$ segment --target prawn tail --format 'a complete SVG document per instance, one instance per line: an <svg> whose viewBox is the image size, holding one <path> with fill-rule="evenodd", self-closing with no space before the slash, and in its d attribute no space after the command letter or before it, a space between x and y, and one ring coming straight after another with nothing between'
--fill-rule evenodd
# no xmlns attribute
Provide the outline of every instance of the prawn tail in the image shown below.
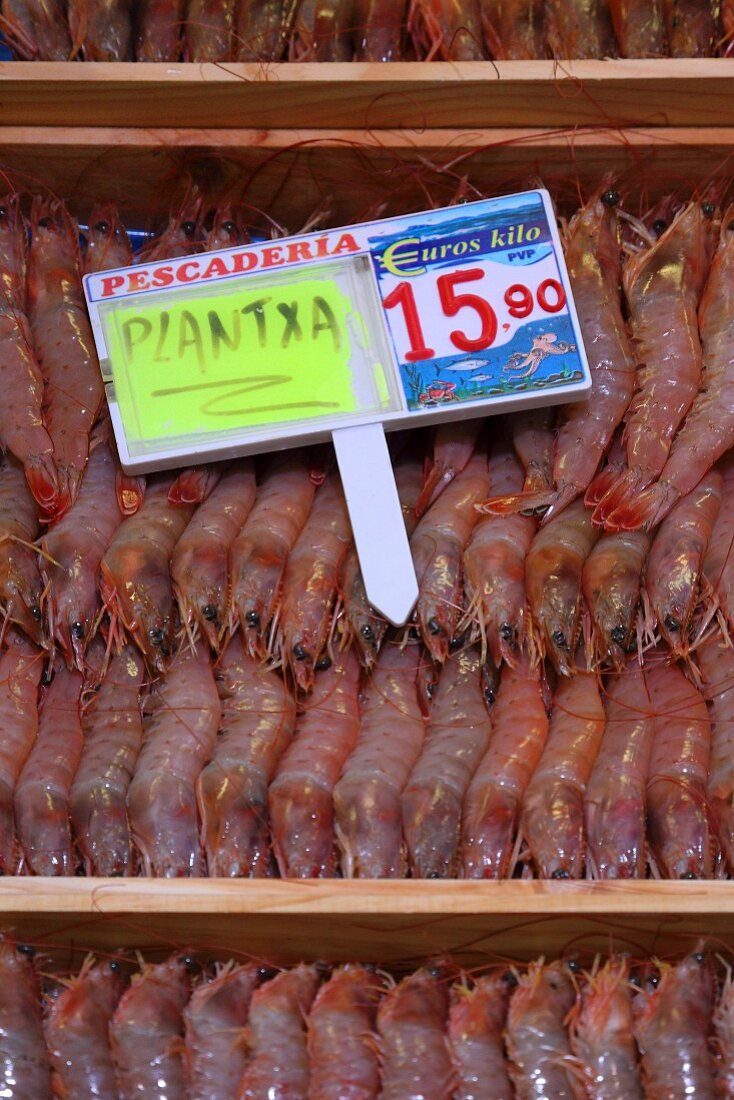
<svg viewBox="0 0 734 1100"><path fill-rule="evenodd" d="M434 462L427 471L426 478L420 494L415 505L415 514L417 518L421 517L454 479L458 471L440 462Z"/></svg>
<svg viewBox="0 0 734 1100"><path fill-rule="evenodd" d="M121 514L126 517L136 514L142 505L146 486L145 478L128 475L118 468L116 472L116 494Z"/></svg>
<svg viewBox="0 0 734 1100"><path fill-rule="evenodd" d="M206 487L206 474L204 470L194 468L185 470L178 476L169 490L168 499L169 504L180 507L198 504L204 499Z"/></svg>
<svg viewBox="0 0 734 1100"><path fill-rule="evenodd" d="M476 505L478 511L485 514L504 515L518 513L525 515L535 515L546 514L554 505L559 496L555 489L543 489L535 492L522 492L517 494L490 498Z"/></svg>
<svg viewBox="0 0 734 1100"><path fill-rule="evenodd" d="M584 497L584 501L587 507L594 509L599 505L608 492L611 490L620 473L619 468L614 466L607 466L597 474L588 487Z"/></svg>
<svg viewBox="0 0 734 1100"><path fill-rule="evenodd" d="M613 530L618 529L616 525L608 523L613 513L627 505L642 487L642 471L635 468L627 468L617 472L611 484L594 508L591 522L598 526L607 526ZM593 493L596 482L596 478L591 487Z"/></svg>
<svg viewBox="0 0 734 1100"><path fill-rule="evenodd" d="M637 530L641 528L652 529L667 515L679 497L677 491L660 481L650 486L633 499L631 495L617 507L607 513L606 522L607 526L615 530Z"/></svg>
<svg viewBox="0 0 734 1100"><path fill-rule="evenodd" d="M60 503L60 497L58 471L51 455L42 455L25 459L24 466L25 475L30 491L42 510L44 517L58 518Z"/></svg>

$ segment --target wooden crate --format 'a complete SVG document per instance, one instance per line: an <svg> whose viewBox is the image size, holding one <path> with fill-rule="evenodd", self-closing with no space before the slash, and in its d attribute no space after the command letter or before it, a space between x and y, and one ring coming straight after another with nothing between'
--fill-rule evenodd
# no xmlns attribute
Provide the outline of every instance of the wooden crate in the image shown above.
<svg viewBox="0 0 734 1100"><path fill-rule="evenodd" d="M249 205L254 222L271 217L293 232L321 205L332 224L451 200L464 177L485 194L510 189L540 175L569 206L611 171L641 204L677 186L685 193L713 178L730 179L734 162L734 98L729 96L734 61L461 64L276 66L0 64L0 162L9 186L50 189L67 200L82 219L96 200L117 200L131 225L143 226L161 219L191 177L217 194L234 194ZM47 880L5 878L0 884L0 925L37 944L81 951L129 946L162 951L189 945L219 952L279 958L358 958L396 964L450 951L468 966L496 959L524 959L574 948L586 956L613 946L640 953L685 951L702 932L734 948L734 883L354 882Z"/></svg>

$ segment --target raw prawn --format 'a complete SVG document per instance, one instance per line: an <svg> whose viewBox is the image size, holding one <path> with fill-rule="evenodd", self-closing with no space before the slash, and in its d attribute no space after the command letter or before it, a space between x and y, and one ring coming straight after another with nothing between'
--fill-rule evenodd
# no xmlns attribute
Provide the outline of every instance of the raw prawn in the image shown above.
<svg viewBox="0 0 734 1100"><path fill-rule="evenodd" d="M734 1096L734 983L731 970L727 969L726 977L717 1002L713 1018L715 1036L713 1044L717 1058L716 1063L716 1080L720 1096Z"/></svg>
<svg viewBox="0 0 734 1100"><path fill-rule="evenodd" d="M551 489L553 483L552 462L555 437L553 427L556 410L552 407L542 407L514 413L511 423L512 438L515 451L525 470L523 489L525 493Z"/></svg>
<svg viewBox="0 0 734 1100"><path fill-rule="evenodd" d="M158 682L146 707L143 742L127 797L131 836L142 859L146 875L169 878L201 875L202 867L196 800L196 783L205 764L211 759L220 720L219 698L208 654L202 646L197 653L181 648L164 679Z"/></svg>
<svg viewBox="0 0 734 1100"><path fill-rule="evenodd" d="M581 1067L588 1100L645 1100L637 1064L637 1055L633 1032L633 1021L628 959L611 957L601 968L595 968L584 986L581 997L572 1013L570 1028L571 1048Z"/></svg>
<svg viewBox="0 0 734 1100"><path fill-rule="evenodd" d="M453 1100L512 1100L514 1093L508 1073L504 1051L503 1032L507 1015L510 987L506 976L487 975L478 978L470 985L464 981L453 986L449 1016L448 1039L456 1083Z"/></svg>
<svg viewBox="0 0 734 1100"><path fill-rule="evenodd" d="M704 477L698 487L680 501L661 524L653 540L648 556L645 571L645 594L660 633L677 656L687 654L692 617L699 600L700 579L706 550L721 504L723 481L718 470L712 469Z"/></svg>
<svg viewBox="0 0 734 1100"><path fill-rule="evenodd" d="M263 877L266 873L270 858L267 789L278 762L291 740L295 725L295 703L285 682L273 672L246 653L239 634L234 636L218 662L216 671L221 699L220 729L211 760L203 770L197 782L197 797L209 874L230 877Z"/></svg>
<svg viewBox="0 0 734 1100"><path fill-rule="evenodd" d="M167 224L160 234L149 242L139 253L139 261L151 262L175 258L192 254L201 251L203 224L202 197L195 189L191 189L184 197L179 207L171 211ZM185 0L147 0L145 19L157 19L156 8L164 6L171 8L183 7ZM158 58L138 58L136 60L158 60ZM175 35L180 34L180 23ZM162 41L163 48L168 48Z"/></svg>
<svg viewBox="0 0 734 1100"><path fill-rule="evenodd" d="M133 27L133 0L70 0L68 16L74 54L82 54L84 61L93 62L111 61L129 62L134 60Z"/></svg>
<svg viewBox="0 0 734 1100"><path fill-rule="evenodd" d="M644 878L647 864L646 833L646 788L653 737L653 706L648 689L645 671L635 657L629 659L625 668L607 680L605 702L606 722L599 750L586 787L584 812L588 848L587 865L594 877L602 879Z"/></svg>
<svg viewBox="0 0 734 1100"><path fill-rule="evenodd" d="M708 0L663 0L670 55L675 58L707 57L713 55L717 29L716 17L718 5Z"/></svg>
<svg viewBox="0 0 734 1100"><path fill-rule="evenodd" d="M5 623L15 623L36 644L43 645L45 641L42 626L42 587L37 554L33 543L39 532L37 504L30 493L22 467L12 455L8 454L0 462L0 606L5 617Z"/></svg>
<svg viewBox="0 0 734 1100"><path fill-rule="evenodd" d="M451 1093L453 1082L453 1070L445 1035L449 1004L444 982L433 968L424 968L409 975L391 989L383 998L378 1008L377 1025L382 1076L381 1100L406 1100L412 1098L423 1100L445 1100Z"/></svg>
<svg viewBox="0 0 734 1100"><path fill-rule="evenodd" d="M547 40L553 57L560 60L577 59L588 59L612 57L616 54L614 35L607 4L601 0L549 0L545 6Z"/></svg>
<svg viewBox="0 0 734 1100"><path fill-rule="evenodd" d="M237 4L236 0L188 0L186 12L185 55L189 62L220 62L230 60L232 51L231 41Z"/></svg>
<svg viewBox="0 0 734 1100"><path fill-rule="evenodd" d="M218 969L214 977L200 981L194 988L189 1002L184 1011L186 1076L188 1083L187 1100L237 1100L239 1085L247 1064L247 1050L244 1038L252 995L258 982L258 967L252 964L239 966L232 963Z"/></svg>
<svg viewBox="0 0 734 1100"><path fill-rule="evenodd" d="M141 510L124 520L117 529L100 562L100 589L103 600L114 619L119 619L152 666L162 671L171 652L174 630L174 603L170 569L170 560L174 549L193 513L193 507L174 507L167 502L171 479L163 474L150 477Z"/></svg>
<svg viewBox="0 0 734 1100"><path fill-rule="evenodd" d="M212 251L229 248L248 243L249 236L243 223L241 211L230 202L222 202L216 208L211 229L207 232L205 244L205 251Z"/></svg>
<svg viewBox="0 0 734 1100"><path fill-rule="evenodd" d="M421 60L463 61L484 60L486 56L484 45L480 7L480 0L411 0L408 18L408 31L412 36Z"/></svg>
<svg viewBox="0 0 734 1100"><path fill-rule="evenodd" d="M18 853L16 849L14 823L14 796L19 775L38 735L38 691L43 669L43 654L12 629L6 637L6 647L0 654L0 781L0 874L15 873Z"/></svg>
<svg viewBox="0 0 734 1100"><path fill-rule="evenodd" d="M585 852L584 801L587 783L602 740L605 722L605 715L597 678L594 673L577 672L575 676L559 680L553 702L546 745L523 797L521 828L539 877L559 879L582 877Z"/></svg>
<svg viewBox="0 0 734 1100"><path fill-rule="evenodd" d="M642 58L668 56L668 46L664 21L662 0L610 0L609 6L620 56L628 58Z"/></svg>
<svg viewBox="0 0 734 1100"><path fill-rule="evenodd" d="M30 323L26 315L27 236L18 194L11 194L0 199L0 384L4 398L0 404L0 443L23 464L31 492L44 511L51 514L57 509L58 477L53 455L53 444L42 419L43 377L32 346Z"/></svg>
<svg viewBox="0 0 734 1100"><path fill-rule="evenodd" d="M49 1063L43 1034L39 982L28 952L4 937L0 942L0 982L3 992L0 1002L0 1077L7 1100L52 1100L53 1096Z"/></svg>
<svg viewBox="0 0 734 1100"><path fill-rule="evenodd" d="M356 0L355 61L389 62L402 60L402 40L407 18L408 0Z"/></svg>
<svg viewBox="0 0 734 1100"><path fill-rule="evenodd" d="M608 663L618 668L624 661L624 657L633 644L643 571L652 540L648 532L640 531L605 532L593 548L584 564L582 576L582 589L592 624L593 649L598 664Z"/></svg>
<svg viewBox="0 0 734 1100"><path fill-rule="evenodd" d="M281 758L268 792L268 801L273 849L282 878L327 878L335 876L336 860L334 833L333 791L347 759L353 750L359 733L359 686L360 666L354 650L350 649L339 653L329 668L319 672L313 688L296 723L295 737Z"/></svg>
<svg viewBox="0 0 734 1100"><path fill-rule="evenodd" d="M290 668L299 687L309 691L314 681L314 670L328 641L340 566L351 541L351 528L341 483L337 475L331 473L318 490L310 513L291 551L285 566L279 612L279 626L283 658Z"/></svg>
<svg viewBox="0 0 734 1100"><path fill-rule="evenodd" d="M87 874L101 876L130 875L132 868L132 850L126 803L127 793L142 740L142 721L139 698L144 672L143 658L129 645L113 658L97 692L88 703L83 714L84 743L81 758L70 790L70 812L72 828Z"/></svg>
<svg viewBox="0 0 734 1100"><path fill-rule="evenodd" d="M68 61L72 53L72 46L62 0L2 0L0 22L0 29L17 57L22 60Z"/></svg>
<svg viewBox="0 0 734 1100"><path fill-rule="evenodd" d="M720 509L712 530L703 564L702 583L706 590L709 586L713 588L719 608L728 627L734 630L734 453L730 453L720 460L717 467L722 476L722 499Z"/></svg>
<svg viewBox="0 0 734 1100"><path fill-rule="evenodd" d="M250 1059L241 1083L238 1100L271 1100L275 1097L291 1100L307 1100L309 1069L306 1035L306 1018L316 994L319 981L316 967L301 965L289 970L285 970L257 989L252 996L247 1035Z"/></svg>
<svg viewBox="0 0 734 1100"><path fill-rule="evenodd" d="M442 662L446 659L459 622L462 581L462 563L464 551L478 518L476 504L486 496L489 475L486 452L480 451L474 454L465 468L448 487L419 522L410 540L411 551L419 586L419 596L415 614L426 647L434 660Z"/></svg>
<svg viewBox="0 0 734 1100"><path fill-rule="evenodd" d="M698 949L676 965L664 968L656 989L648 995L639 994L635 1001L635 1036L641 1052L642 1075L646 1097L694 1097L698 1100L714 1100L717 1094L709 1042L714 1004L714 979L710 963Z"/></svg>
<svg viewBox="0 0 734 1100"><path fill-rule="evenodd" d="M670 226L653 244L628 258L623 270L623 285L628 306L637 357L642 365L636 373L636 390L626 416L625 440L628 468L622 471L594 509L594 521L614 528L639 526L634 507L641 491L658 478L665 465L674 436L695 398L700 385L702 356L697 319L698 304L709 269L717 225L714 203L691 202L679 212Z"/></svg>
<svg viewBox="0 0 734 1100"><path fill-rule="evenodd" d="M97 584L100 562L123 518L118 507L116 488L117 461L113 452L101 432L92 442L92 448L75 503L59 520L48 529L40 541L42 552L41 567L47 589L46 607L50 639L59 644L66 661L83 670L85 650L102 616Z"/></svg>
<svg viewBox="0 0 734 1100"><path fill-rule="evenodd" d="M505 878L511 871L511 860L524 793L541 755L547 738L548 718L542 695L539 668L531 666L528 656L523 656L516 664L503 669L499 690L492 711L492 725L489 747L479 763L463 802L462 851L463 878Z"/></svg>
<svg viewBox="0 0 734 1100"><path fill-rule="evenodd" d="M228 574L228 558L230 546L241 529L253 504L256 493L255 473L251 460L241 459L233 462L206 500L197 508L175 547L171 559L171 574L183 624L196 624L213 649L219 648L227 620Z"/></svg>
<svg viewBox="0 0 734 1100"><path fill-rule="evenodd" d="M169 490L168 499L170 504L183 507L200 504L206 500L217 485L227 465L226 463L212 463L204 465L186 468L177 475Z"/></svg>
<svg viewBox="0 0 734 1100"><path fill-rule="evenodd" d="M240 0L237 11L236 24L234 39L234 61L259 61L274 62L282 60L288 43L299 0Z"/></svg>
<svg viewBox="0 0 734 1100"><path fill-rule="evenodd" d="M329 980L320 988L309 1013L307 1038L310 1069L308 1100L377 1100L380 1086L379 1068L374 1038L377 1004L384 990L383 980L371 969L357 964L347 964L334 970Z"/></svg>
<svg viewBox="0 0 734 1100"><path fill-rule="evenodd" d="M708 703L711 726L711 756L707 779L707 803L711 813L713 828L728 870L734 874L734 717L732 711L734 700L734 650L717 636L709 639L697 649L696 656L704 681L703 693Z"/></svg>
<svg viewBox="0 0 734 1100"><path fill-rule="evenodd" d="M183 1011L190 994L190 958L174 956L157 965L145 965L121 998L110 1024L109 1032L118 1091L120 1100L138 1100L149 1097L161 1100L186 1100L188 1094L185 1080L183 1052Z"/></svg>
<svg viewBox="0 0 734 1100"><path fill-rule="evenodd" d="M543 8L541 0L481 0L481 7L485 40L491 56L496 60L539 60L544 57Z"/></svg>
<svg viewBox="0 0 734 1100"><path fill-rule="evenodd" d="M43 1026L51 1064L54 1096L76 1100L99 1098L105 1100L117 1094L108 1030L124 989L119 962L115 960L98 963L88 956L77 976L68 981L60 995L50 1006Z"/></svg>
<svg viewBox="0 0 734 1100"><path fill-rule="evenodd" d="M81 282L78 251L78 229L68 213L60 203L35 197L31 212L31 242L28 267L29 313L33 342L44 379L44 417L53 446L59 486L59 494L55 515L63 514L75 500L88 455L90 434L104 399L104 388Z"/></svg>
<svg viewBox="0 0 734 1100"><path fill-rule="evenodd" d="M128 266L133 263L133 257L131 243L116 207L111 204L100 204L93 207L89 219L89 226L83 233L85 244L82 259L82 273L87 274Z"/></svg>
<svg viewBox="0 0 734 1100"><path fill-rule="evenodd" d="M350 878L398 878L404 876L407 868L402 833L400 796L422 746L425 730L416 684L421 668L420 648L414 644L401 648L393 643L383 647L366 687L360 713L359 738L334 790L334 810L343 876Z"/></svg>
<svg viewBox="0 0 734 1100"><path fill-rule="evenodd" d="M474 453L478 438L484 427L484 423L480 418L446 423L437 428L433 446L433 455L431 463L428 467L421 492L415 503L415 515L420 518L454 479L466 468Z"/></svg>
<svg viewBox="0 0 734 1100"><path fill-rule="evenodd" d="M62 668L56 674L43 696L39 712L38 734L19 776L14 795L14 806L16 829L27 871L36 875L59 876L74 875L78 860L73 850L69 814L71 785L82 753L83 735L81 720L81 700L82 678L80 672L71 672Z"/></svg>
<svg viewBox="0 0 734 1100"><path fill-rule="evenodd" d="M646 797L648 838L651 851L660 872L665 878L682 879L710 878L712 866L712 845L706 797L706 786L710 761L711 725L703 696L674 665L652 663L646 674L654 715L654 734L648 772Z"/></svg>
<svg viewBox="0 0 734 1100"><path fill-rule="evenodd" d="M315 0L300 0L295 19L289 50L289 60L298 62L351 61L353 56L353 0L330 0L325 4Z"/></svg>
<svg viewBox="0 0 734 1100"><path fill-rule="evenodd" d="M587 1096L584 1089L575 1079L575 1068L570 1059L570 1047L564 1020L575 1002L575 992L565 966L560 961L546 965L543 959L530 964L527 972L519 977L518 984L510 1000L505 1036L510 1064L510 1075L514 1083L518 1100L549 1099L570 1100Z"/></svg>
<svg viewBox="0 0 734 1100"><path fill-rule="evenodd" d="M463 556L464 585L467 599L466 617L477 623L496 667L504 661L513 665L525 647L528 629L525 590L525 560L536 529L536 521L530 517L510 513L506 515L486 515L481 517L474 528ZM498 443L491 451L489 461L489 487L491 492L499 496L513 495L522 489L523 475L519 462L506 444Z"/></svg>
<svg viewBox="0 0 734 1100"><path fill-rule="evenodd" d="M238 616L247 649L254 654L263 655L263 635L276 612L284 569L290 553L306 521L313 503L315 487L303 455L297 452L286 452L272 458L258 487L254 504L240 533L231 544L229 558L230 592L230 626L234 627L235 617Z"/></svg>
<svg viewBox="0 0 734 1100"><path fill-rule="evenodd" d="M573 673L573 657L578 639L582 598L581 583L584 565L599 536L599 532L592 524L590 515L581 499L577 499L536 533L527 555L525 572L527 596L540 650L548 655L559 673L565 677Z"/></svg>
<svg viewBox="0 0 734 1100"><path fill-rule="evenodd" d="M490 720L485 700L480 653L475 647L452 654L443 667L433 700L425 738L420 755L413 768L401 796L403 827L412 878L449 878L455 874L460 842L462 804L465 793L479 762L486 750L490 734Z"/></svg>
<svg viewBox="0 0 734 1100"><path fill-rule="evenodd" d="M138 14L135 41L135 60L153 62L178 61L181 55L182 39L185 11L185 0L146 0Z"/></svg>

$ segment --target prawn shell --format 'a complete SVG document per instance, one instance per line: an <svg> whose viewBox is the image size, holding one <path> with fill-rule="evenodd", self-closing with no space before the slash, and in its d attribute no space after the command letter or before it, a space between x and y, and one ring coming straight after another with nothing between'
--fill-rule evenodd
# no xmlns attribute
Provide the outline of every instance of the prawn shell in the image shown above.
<svg viewBox="0 0 734 1100"><path fill-rule="evenodd" d="M51 1072L43 1033L39 982L32 962L27 954L21 952L11 940L4 938L0 941L0 978L4 995L0 999L0 1072L9 1100L52 1100Z"/></svg>
<svg viewBox="0 0 734 1100"><path fill-rule="evenodd" d="M449 1004L444 982L424 968L406 977L383 997L377 1013L377 1027L382 1075L381 1100L403 1100L407 1097L420 1097L424 1100L444 1100L451 1092L454 1081L453 1068L446 1039L446 1032Z"/></svg>
<svg viewBox="0 0 734 1100"><path fill-rule="evenodd" d="M309 1067L306 1033L306 1019L317 991L319 980L316 967L303 965L285 970L258 988L252 996L247 1033L250 1059L240 1085L239 1100L268 1100L271 1096L291 1097L305 1100L308 1091Z"/></svg>
<svg viewBox="0 0 734 1100"><path fill-rule="evenodd" d="M236 966L232 963L210 979L205 978L194 987L191 997L184 1011L186 1076L188 1083L187 1100L231 1100L238 1095L238 1088L247 1064L247 1050L244 1038L252 995L258 982L258 968L253 965Z"/></svg>
<svg viewBox="0 0 734 1100"><path fill-rule="evenodd" d="M329 980L320 989L309 1012L307 1041L310 1070L308 1100L377 1100L380 1086L380 1074L374 1034L377 1005L384 991L383 980L371 970L358 964L347 964L335 970Z"/></svg>
<svg viewBox="0 0 734 1100"><path fill-rule="evenodd" d="M453 1100L512 1100L514 1092L510 1079L504 1050L503 1033L507 1015L510 988L505 978L489 975L476 979L472 986L462 983L453 985L448 1030L448 1036L456 1082Z"/></svg>
<svg viewBox="0 0 734 1100"><path fill-rule="evenodd" d="M539 1095L561 1100L571 1100L585 1095L581 1088L576 1088L568 1034L565 1024L566 1018L575 1001L575 992L564 966L559 962L546 965L542 959L530 964L526 973L519 977L518 984L511 997L505 1034L510 1074L519 1100L528 1100Z"/></svg>
<svg viewBox="0 0 734 1100"><path fill-rule="evenodd" d="M637 1052L633 1032L633 1018L628 959L610 958L604 966L590 976L573 1011L570 1029L572 1051L579 1061L589 1100L645 1100L637 1060Z"/></svg>

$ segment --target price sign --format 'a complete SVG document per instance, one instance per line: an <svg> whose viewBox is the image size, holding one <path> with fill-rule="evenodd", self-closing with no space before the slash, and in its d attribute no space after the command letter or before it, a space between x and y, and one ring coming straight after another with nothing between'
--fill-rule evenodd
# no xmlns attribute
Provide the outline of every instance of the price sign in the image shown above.
<svg viewBox="0 0 734 1100"><path fill-rule="evenodd" d="M537 191L338 230L88 275L85 288L121 459L126 471L146 471L334 438L370 599L393 621L405 620L405 593L418 594L382 431L461 417L490 415L529 405L578 400L591 385L549 196ZM380 519L380 550L392 539L389 574L377 562L378 548L367 554L364 494L367 487Z"/></svg>

